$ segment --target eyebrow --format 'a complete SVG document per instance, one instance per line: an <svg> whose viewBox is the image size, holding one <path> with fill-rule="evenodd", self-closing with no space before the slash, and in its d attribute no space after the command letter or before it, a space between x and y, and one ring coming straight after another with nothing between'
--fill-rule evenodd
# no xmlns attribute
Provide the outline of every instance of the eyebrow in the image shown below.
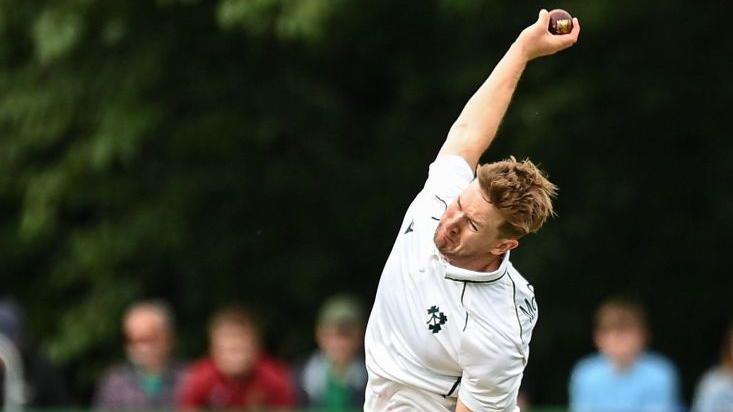
<svg viewBox="0 0 733 412"><path fill-rule="evenodd" d="M467 215L466 216L470 222L471 222L479 228L483 225L475 219ZM457 198L457 203L460 210L463 210L460 199L461 199L460 194Z"/></svg>

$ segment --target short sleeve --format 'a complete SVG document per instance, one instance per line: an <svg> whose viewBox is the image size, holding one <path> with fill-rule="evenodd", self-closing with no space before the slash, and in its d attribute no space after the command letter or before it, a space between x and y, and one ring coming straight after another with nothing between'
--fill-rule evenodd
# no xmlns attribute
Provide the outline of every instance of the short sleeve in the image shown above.
<svg viewBox="0 0 733 412"><path fill-rule="evenodd" d="M511 412L518 411L516 403L525 363L523 354L518 351L515 343L498 334L491 336L487 336L482 339L476 338L465 340L461 351L463 372L458 397L471 411L494 411Z"/></svg>
<svg viewBox="0 0 733 412"><path fill-rule="evenodd" d="M438 157L430 166L428 178L425 184L425 190L436 196L446 199L451 199L458 196L474 178L473 171L468 164L462 157L455 155L446 155Z"/></svg>

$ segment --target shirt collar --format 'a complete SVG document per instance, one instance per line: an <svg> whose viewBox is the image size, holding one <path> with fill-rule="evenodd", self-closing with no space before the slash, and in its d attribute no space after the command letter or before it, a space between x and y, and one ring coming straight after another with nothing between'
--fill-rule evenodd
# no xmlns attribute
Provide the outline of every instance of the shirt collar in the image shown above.
<svg viewBox="0 0 733 412"><path fill-rule="evenodd" d="M500 266L495 271L489 272L478 272L457 267L450 264L440 255L436 247L436 253L445 268L445 278L456 281L461 281L475 283L489 283L494 282L502 278L508 271L510 251L508 251L504 254Z"/></svg>

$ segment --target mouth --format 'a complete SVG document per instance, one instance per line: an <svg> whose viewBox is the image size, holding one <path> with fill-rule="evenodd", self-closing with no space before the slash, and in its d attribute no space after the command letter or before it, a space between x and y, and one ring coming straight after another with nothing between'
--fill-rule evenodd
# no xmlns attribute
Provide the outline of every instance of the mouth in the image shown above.
<svg viewBox="0 0 733 412"><path fill-rule="evenodd" d="M441 241L439 242L444 244L442 245L438 245L443 247L448 246L453 246L457 243L456 242L453 238L448 235L446 230L441 226L439 226L436 232L436 240Z"/></svg>

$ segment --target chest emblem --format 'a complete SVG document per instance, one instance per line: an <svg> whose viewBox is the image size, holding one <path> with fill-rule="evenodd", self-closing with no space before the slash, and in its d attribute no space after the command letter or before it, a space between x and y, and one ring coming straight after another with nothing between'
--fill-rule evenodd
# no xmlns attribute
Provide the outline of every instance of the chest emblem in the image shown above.
<svg viewBox="0 0 733 412"><path fill-rule="evenodd" d="M427 322L428 328L434 335L442 330L442 326L446 323L448 319L446 315L442 311L441 313L438 306L432 306L426 311L429 317Z"/></svg>

